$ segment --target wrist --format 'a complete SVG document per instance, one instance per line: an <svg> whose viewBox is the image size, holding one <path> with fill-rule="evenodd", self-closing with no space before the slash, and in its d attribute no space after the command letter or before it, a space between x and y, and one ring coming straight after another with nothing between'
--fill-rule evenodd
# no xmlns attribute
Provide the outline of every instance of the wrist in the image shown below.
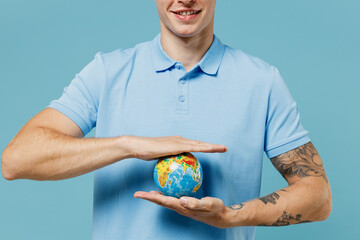
<svg viewBox="0 0 360 240"><path fill-rule="evenodd" d="M240 225L237 224L238 215L239 210L235 210L230 208L231 207L225 207L224 221L225 223L226 228L236 227Z"/></svg>
<svg viewBox="0 0 360 240"><path fill-rule="evenodd" d="M135 156L133 150L133 136L123 135L125 136L122 136L116 137L116 143L119 150L122 154L121 155L121 159L134 158Z"/></svg>
<svg viewBox="0 0 360 240"><path fill-rule="evenodd" d="M250 201L251 202L242 203L229 207L227 207L227 220L229 227L248 226L255 226L256 220L257 210L254 211L253 205L252 207L252 202Z"/></svg>

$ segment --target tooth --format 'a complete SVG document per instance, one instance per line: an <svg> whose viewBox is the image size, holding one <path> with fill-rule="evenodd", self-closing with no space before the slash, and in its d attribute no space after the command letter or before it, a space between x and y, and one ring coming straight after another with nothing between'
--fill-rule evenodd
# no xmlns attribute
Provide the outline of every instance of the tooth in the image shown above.
<svg viewBox="0 0 360 240"><path fill-rule="evenodd" d="M185 16L186 14L186 12L182 12L181 15Z"/></svg>
<svg viewBox="0 0 360 240"><path fill-rule="evenodd" d="M187 11L187 15L190 15L190 11Z"/></svg>

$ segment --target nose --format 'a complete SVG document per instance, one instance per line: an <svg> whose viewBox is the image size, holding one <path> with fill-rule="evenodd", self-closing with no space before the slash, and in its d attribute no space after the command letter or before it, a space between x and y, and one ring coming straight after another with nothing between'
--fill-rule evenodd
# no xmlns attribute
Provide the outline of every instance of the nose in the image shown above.
<svg viewBox="0 0 360 240"><path fill-rule="evenodd" d="M195 0L178 0L179 4L181 1L181 3L186 4L190 4L195 2Z"/></svg>

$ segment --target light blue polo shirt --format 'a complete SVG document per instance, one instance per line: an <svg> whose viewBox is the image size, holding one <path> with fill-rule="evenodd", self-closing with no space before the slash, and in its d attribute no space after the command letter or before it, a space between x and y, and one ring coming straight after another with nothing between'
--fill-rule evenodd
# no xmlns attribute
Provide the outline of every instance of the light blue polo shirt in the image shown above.
<svg viewBox="0 0 360 240"><path fill-rule="evenodd" d="M158 34L152 41L139 44L133 48L124 50L119 49L109 53L98 53L93 60L77 75L58 100L51 102L50 107L62 112L76 123L85 135L96 126L96 137L112 137L124 135L131 135L153 137L179 135L186 138L226 145L229 150L225 153L193 153L199 160L203 168L204 178L198 197L209 196L222 199L226 205L233 205L259 197L263 155L264 151L270 158L298 147L309 141L306 130L301 126L298 109L277 69L261 60L222 44L216 35L210 48L198 64L187 73L182 64L172 59L163 51ZM143 200L134 198L133 194L139 190L149 191L156 189L152 176L156 161L148 162L133 158L124 160L95 171L94 194L93 239L160 240L164 239L185 240L254 239L255 227L240 227L225 229L218 229L180 215L173 211Z"/></svg>

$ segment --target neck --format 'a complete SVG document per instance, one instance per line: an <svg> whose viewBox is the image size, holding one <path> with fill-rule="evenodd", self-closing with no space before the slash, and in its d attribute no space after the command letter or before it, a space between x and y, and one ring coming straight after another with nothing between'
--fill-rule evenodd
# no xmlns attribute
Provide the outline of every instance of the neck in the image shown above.
<svg viewBox="0 0 360 240"><path fill-rule="evenodd" d="M161 43L163 48L167 55L176 61L181 62L187 72L200 61L210 47L212 43L213 39L213 30L212 25L210 31L205 29L198 34L194 36L188 37L180 37L176 35L167 28L161 23Z"/></svg>

